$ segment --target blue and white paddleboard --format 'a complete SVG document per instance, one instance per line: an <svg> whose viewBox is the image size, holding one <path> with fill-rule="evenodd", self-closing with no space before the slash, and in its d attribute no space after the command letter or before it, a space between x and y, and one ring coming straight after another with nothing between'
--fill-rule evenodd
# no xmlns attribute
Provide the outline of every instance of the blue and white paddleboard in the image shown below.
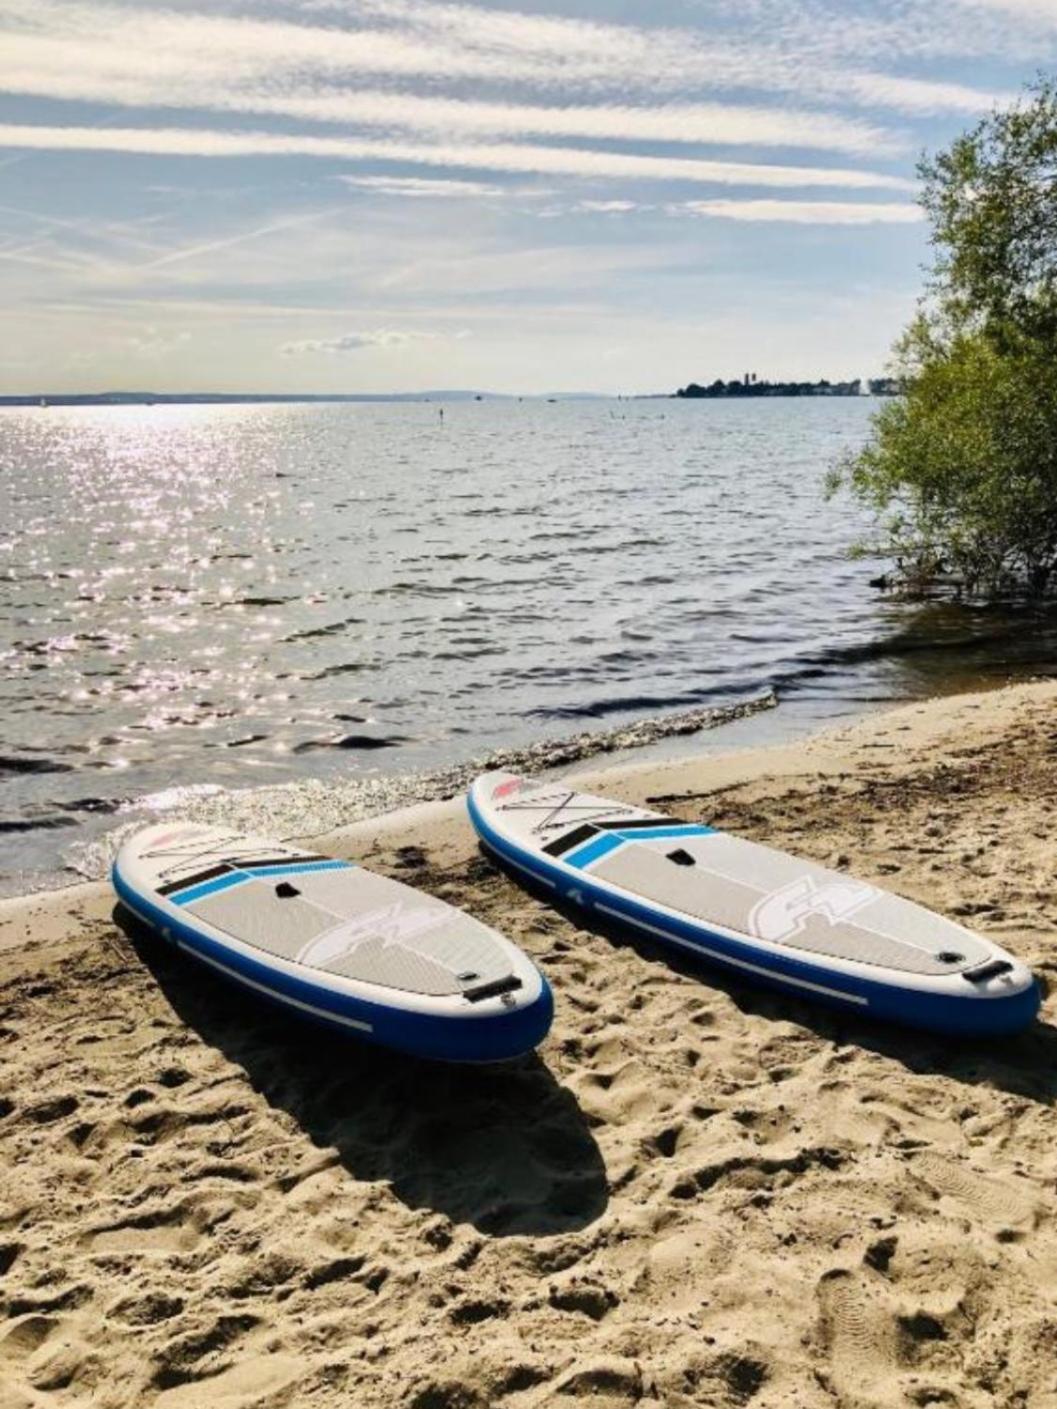
<svg viewBox="0 0 1057 1409"><path fill-rule="evenodd" d="M1012 1034L1035 1018L1041 997L1030 970L992 942L911 902L847 876L702 825L678 822L652 811L577 792L562 784L530 780L506 773L488 773L476 780L467 799L471 818L482 841L504 864L599 919L621 922L640 934L673 944L746 978L847 1010L952 1035Z"/></svg>
<svg viewBox="0 0 1057 1409"><path fill-rule="evenodd" d="M500 934L440 900L352 864L263 839L188 823L148 826L122 845L112 871L113 884L123 904L163 937L222 977L333 1029L414 1055L453 1061L486 1062L512 1058L533 1049L548 1033L554 1011L549 985L525 954Z"/></svg>

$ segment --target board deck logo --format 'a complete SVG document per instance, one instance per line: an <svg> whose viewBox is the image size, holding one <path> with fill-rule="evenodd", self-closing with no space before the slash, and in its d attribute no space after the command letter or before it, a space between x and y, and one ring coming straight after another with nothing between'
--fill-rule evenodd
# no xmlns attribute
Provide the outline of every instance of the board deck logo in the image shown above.
<svg viewBox="0 0 1057 1409"><path fill-rule="evenodd" d="M497 801L515 794L521 790L524 780L519 777L515 777L504 781L496 786L492 793L492 800Z"/></svg>
<svg viewBox="0 0 1057 1409"><path fill-rule="evenodd" d="M350 953L369 941L379 941L382 950L397 944L414 949L414 941L447 925L452 917L443 909L410 905L396 902L352 919L310 941L297 956L300 962L316 966Z"/></svg>
<svg viewBox="0 0 1057 1409"><path fill-rule="evenodd" d="M828 880L820 882L811 875L805 875L764 897L754 905L749 917L749 930L762 939L776 943L787 942L805 931L811 918L817 916L833 925L846 921L878 897L878 892L871 886L851 880Z"/></svg>

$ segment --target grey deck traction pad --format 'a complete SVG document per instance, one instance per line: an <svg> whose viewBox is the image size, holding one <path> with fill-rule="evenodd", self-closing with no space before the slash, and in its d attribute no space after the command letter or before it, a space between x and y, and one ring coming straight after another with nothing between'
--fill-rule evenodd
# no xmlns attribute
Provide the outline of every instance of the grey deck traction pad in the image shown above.
<svg viewBox="0 0 1057 1409"><path fill-rule="evenodd" d="M229 935L267 953L327 973L423 995L444 996L504 979L511 973L510 961L486 927L441 901L359 868L284 875L282 881L294 884L299 894L283 899L277 892L277 879L256 877L231 888L214 892L186 906L188 913Z"/></svg>
<svg viewBox="0 0 1057 1409"><path fill-rule="evenodd" d="M682 838L632 841L592 864L586 874L701 921L808 952L923 975L956 974L990 957L991 950L970 932L913 903L843 875L752 842L720 833ZM676 847L694 857L694 866L677 865L668 856Z"/></svg>

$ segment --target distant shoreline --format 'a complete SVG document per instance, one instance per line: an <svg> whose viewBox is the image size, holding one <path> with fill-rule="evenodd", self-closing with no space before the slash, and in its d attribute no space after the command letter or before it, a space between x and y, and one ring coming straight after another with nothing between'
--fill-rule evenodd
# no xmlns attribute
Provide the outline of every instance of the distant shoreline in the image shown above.
<svg viewBox="0 0 1057 1409"><path fill-rule="evenodd" d="M507 394L458 390L438 390L425 392L391 393L172 393L164 392L46 393L0 396L0 407L41 408L68 406L125 406L189 404L215 405L220 404L409 402L510 400L519 399ZM571 394L565 399L585 399L585 394ZM530 399L546 399L538 396Z"/></svg>
<svg viewBox="0 0 1057 1409"><path fill-rule="evenodd" d="M472 402L640 401L644 400L774 398L778 397L886 395L892 393L874 381L868 382L869 392L861 391L861 382L833 383L824 380L813 383L714 383L705 388L693 382L674 393L595 393L591 392L541 393L502 393L457 389L444 389L398 393L214 393L122 391L95 393L38 393L19 395L0 395L0 407L21 409L61 407L189 405L329 404Z"/></svg>
<svg viewBox="0 0 1057 1409"><path fill-rule="evenodd" d="M775 398L826 397L857 398L864 395L879 396L899 395L900 387L894 378L873 378L864 384L861 378L834 382L824 378L811 382L799 382L758 380L754 374L746 374L745 379L726 382L718 379L706 386L692 382L674 392L674 399L752 399Z"/></svg>

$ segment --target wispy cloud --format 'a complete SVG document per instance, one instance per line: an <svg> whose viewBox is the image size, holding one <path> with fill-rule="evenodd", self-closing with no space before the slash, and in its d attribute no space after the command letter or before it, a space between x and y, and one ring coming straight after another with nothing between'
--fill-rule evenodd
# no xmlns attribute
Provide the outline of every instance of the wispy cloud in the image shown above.
<svg viewBox="0 0 1057 1409"><path fill-rule="evenodd" d="M129 107L164 107L269 116L432 136L580 138L623 141L795 148L857 156L897 156L907 149L906 135L841 113L741 105L729 102L602 103L553 106L514 101L486 102L394 91L339 87L329 66L282 83L283 59L276 60L279 72L257 86L236 76L216 74L214 58L190 55L177 71L125 50L119 68L112 46L82 41L75 65L66 43L5 35L6 56L0 84L7 91L65 100L93 101Z"/></svg>
<svg viewBox="0 0 1057 1409"><path fill-rule="evenodd" d="M767 86L789 91L818 93L814 78L823 69L834 82L854 61L872 63L879 53L896 62L954 54L968 56L1023 55L1026 36L993 13L997 9L1018 10L1022 18L1051 6L1048 0L908 0L871 10L836 0L698 0L699 27L624 24L433 0L325 0L313 6L317 13L388 23L393 34L414 35L423 48L452 49L520 69L536 66L535 82L546 82L539 70L550 69L551 80L650 86L655 91L708 87L750 88ZM973 24L965 25L967 11L973 15Z"/></svg>
<svg viewBox="0 0 1057 1409"><path fill-rule="evenodd" d="M626 214L640 208L640 204L634 201L622 199L594 200L587 199L577 203L573 209L587 213L608 214Z"/></svg>
<svg viewBox="0 0 1057 1409"><path fill-rule="evenodd" d="M185 330L169 332L160 331L155 325L149 325L141 331L132 334L125 339L126 346L135 354L143 358L156 359L165 355L191 340L191 334Z"/></svg>
<svg viewBox="0 0 1057 1409"><path fill-rule="evenodd" d="M942 34L968 52L992 52L1002 25L945 26L937 16L930 28L911 23L865 24L817 5L801 15L768 14L752 33L710 22L707 35L700 30L637 26L438 3L346 4L323 13L331 23L297 23L102 3L58 3L54 0L0 0L5 91L68 100L265 113L318 121L363 124L497 136L536 135L792 145L857 154L896 149L902 137L840 114L739 107L725 102L678 104L668 112L660 96L766 90L814 103L834 98L915 113L922 111L924 86L884 90L870 62L863 72L850 59L872 59L878 52L915 54ZM471 102L433 94L373 91L370 80L405 82L426 78L432 86L469 81L579 94L576 107L544 107L519 101ZM981 110L992 95L952 84L936 84L930 110ZM632 107L614 96L641 95L647 102ZM953 0L936 0L939 10L958 9Z"/></svg>
<svg viewBox="0 0 1057 1409"><path fill-rule="evenodd" d="M797 201L777 199L743 200L719 200L688 201L669 208L675 213L686 212L693 215L749 222L778 222L819 225L865 225L878 223L895 224L915 223L923 217L920 207L910 203L879 202L871 203L816 201Z"/></svg>
<svg viewBox="0 0 1057 1409"><path fill-rule="evenodd" d="M644 142L798 148L864 156L900 155L908 148L905 135L842 114L744 106L731 103L667 103L655 106L604 103L595 105L546 106L516 102L482 102L375 91L308 93L294 91L281 97L265 94L222 95L206 105L241 111L436 135L565 137Z"/></svg>
<svg viewBox="0 0 1057 1409"><path fill-rule="evenodd" d="M175 250L171 250L151 261L138 267L140 273L157 270L178 263L214 253L318 221L323 218L324 212L311 212L306 214L267 222L257 227L239 232L230 236L195 243Z"/></svg>
<svg viewBox="0 0 1057 1409"><path fill-rule="evenodd" d="M1015 96L1011 93L996 93L988 97L977 90L957 83L874 73L861 73L849 76L849 95L872 105L895 108L905 113L920 116L932 116L946 114L979 115L983 110L1011 102Z"/></svg>
<svg viewBox="0 0 1057 1409"><path fill-rule="evenodd" d="M343 175L337 179L352 189L361 189L385 195L413 198L434 198L453 199L502 197L505 193L504 187L481 182L441 178L400 177L396 176L353 176Z"/></svg>
<svg viewBox="0 0 1057 1409"><path fill-rule="evenodd" d="M1025 20L1043 30L1057 29L1057 4L1052 0L960 0L965 9L978 15L983 11L994 11L1012 19Z"/></svg>
<svg viewBox="0 0 1057 1409"><path fill-rule="evenodd" d="M96 128L1 124L0 147L194 156L210 158L258 156L305 156L332 159L388 161L436 166L553 175L756 186L914 189L914 183L903 177L864 169L785 165L646 155L599 150L512 144L421 144L309 135L191 128Z"/></svg>
<svg viewBox="0 0 1057 1409"><path fill-rule="evenodd" d="M434 341L446 336L453 336L460 340L469 336L469 331L461 330L453 335L447 335L436 332L384 328L375 330L353 331L331 338L313 339L286 342L279 347L280 354L287 357L325 354L334 355L346 354L370 348L391 348L424 341Z"/></svg>

